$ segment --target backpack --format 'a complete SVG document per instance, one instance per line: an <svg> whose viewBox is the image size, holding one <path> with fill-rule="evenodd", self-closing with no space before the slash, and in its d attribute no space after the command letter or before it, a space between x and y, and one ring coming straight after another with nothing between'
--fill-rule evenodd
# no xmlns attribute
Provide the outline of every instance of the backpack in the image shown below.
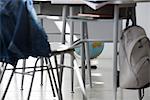
<svg viewBox="0 0 150 100"><path fill-rule="evenodd" d="M150 42L147 36L146 35L145 31L142 27L138 26L134 25L136 26L130 26L125 29L122 34L119 43L120 43L119 48L119 71L120 69L119 78L119 84L120 88L127 89L138 89L139 91L139 99L142 100L142 99L144 96L144 88L149 87L150 81ZM141 93L143 89L143 95L142 97Z"/></svg>

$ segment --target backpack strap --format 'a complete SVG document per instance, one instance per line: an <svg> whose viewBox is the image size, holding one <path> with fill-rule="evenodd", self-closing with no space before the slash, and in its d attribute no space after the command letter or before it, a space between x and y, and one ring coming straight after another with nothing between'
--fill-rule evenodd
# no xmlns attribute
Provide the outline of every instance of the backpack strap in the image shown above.
<svg viewBox="0 0 150 100"><path fill-rule="evenodd" d="M129 7L127 8L127 12L126 25L125 30L126 30L131 27L134 26L138 25L137 24L136 19L136 14L135 7ZM129 22L131 19L132 25L129 25ZM120 39L124 38L123 37L123 34L122 33Z"/></svg>
<svg viewBox="0 0 150 100"><path fill-rule="evenodd" d="M135 7L131 7L127 8L127 16L126 20L127 18L126 23L126 29L129 25L129 22L131 19L132 25L133 26L137 25L136 24L136 14Z"/></svg>
<svg viewBox="0 0 150 100"><path fill-rule="evenodd" d="M144 96L144 88L138 90L139 94L139 100L142 100Z"/></svg>

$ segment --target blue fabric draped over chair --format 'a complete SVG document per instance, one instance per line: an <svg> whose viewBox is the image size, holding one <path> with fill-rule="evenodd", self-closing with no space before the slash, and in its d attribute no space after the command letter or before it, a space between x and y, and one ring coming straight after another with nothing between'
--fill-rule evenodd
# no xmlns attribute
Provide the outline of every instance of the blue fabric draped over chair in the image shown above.
<svg viewBox="0 0 150 100"><path fill-rule="evenodd" d="M39 56L48 56L50 53L51 52L49 44L47 40L47 36L46 34L39 23L34 9L32 0L0 0L0 61L3 62L9 63L13 65L16 65L18 60L20 59L27 58L30 56L36 57Z"/></svg>

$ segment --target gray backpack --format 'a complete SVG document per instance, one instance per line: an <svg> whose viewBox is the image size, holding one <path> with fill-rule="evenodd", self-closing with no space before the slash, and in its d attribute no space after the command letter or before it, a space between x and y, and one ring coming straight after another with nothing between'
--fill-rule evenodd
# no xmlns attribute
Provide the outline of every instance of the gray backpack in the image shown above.
<svg viewBox="0 0 150 100"><path fill-rule="evenodd" d="M149 86L150 80L150 42L146 35L146 34L143 28L139 26L131 26L127 28L123 31L119 44L120 42L119 49L119 65L120 69L119 82L120 87L124 89L139 89L140 95L141 95L141 89L143 89ZM142 95L140 98L140 100L142 100Z"/></svg>

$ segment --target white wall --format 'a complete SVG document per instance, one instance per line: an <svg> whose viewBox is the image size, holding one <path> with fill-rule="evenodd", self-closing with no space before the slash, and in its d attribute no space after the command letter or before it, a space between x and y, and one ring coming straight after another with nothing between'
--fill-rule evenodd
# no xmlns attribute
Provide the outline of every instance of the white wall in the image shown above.
<svg viewBox="0 0 150 100"><path fill-rule="evenodd" d="M140 3L138 4L137 5L137 10L136 8L137 14L137 24L140 25L145 29L148 36L150 39L150 3Z"/></svg>

